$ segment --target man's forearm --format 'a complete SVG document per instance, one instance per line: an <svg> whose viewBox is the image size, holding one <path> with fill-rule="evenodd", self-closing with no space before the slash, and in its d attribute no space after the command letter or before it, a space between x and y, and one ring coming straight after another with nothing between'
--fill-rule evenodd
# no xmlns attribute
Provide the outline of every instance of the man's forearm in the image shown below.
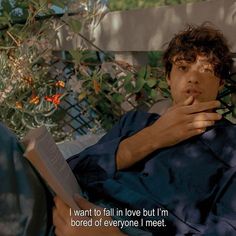
<svg viewBox="0 0 236 236"><path fill-rule="evenodd" d="M137 162L141 160L154 151L161 148L168 147L172 146L194 136L199 135L205 132L206 128L212 126L214 122L221 119L221 115L211 110L219 107L220 103L217 101L212 101L197 103L193 102L194 97L190 97L182 104L178 104L169 109L156 121L152 125L145 128L136 134L122 141L119 146L116 156L116 161L118 170L127 168Z"/></svg>
<svg viewBox="0 0 236 236"><path fill-rule="evenodd" d="M155 134L153 134L151 126L145 128L134 135L122 141L119 146L118 149L116 156L117 169L119 170L127 168L131 166L137 162L141 160L151 153L161 147L159 146L158 140Z"/></svg>

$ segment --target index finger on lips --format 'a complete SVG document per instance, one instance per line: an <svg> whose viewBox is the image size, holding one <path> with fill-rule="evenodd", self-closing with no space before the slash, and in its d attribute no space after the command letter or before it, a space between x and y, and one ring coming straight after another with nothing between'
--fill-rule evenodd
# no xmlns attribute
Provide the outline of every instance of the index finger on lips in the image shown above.
<svg viewBox="0 0 236 236"><path fill-rule="evenodd" d="M185 106L190 105L194 103L194 97L192 96L188 97L182 104L183 105L187 105Z"/></svg>

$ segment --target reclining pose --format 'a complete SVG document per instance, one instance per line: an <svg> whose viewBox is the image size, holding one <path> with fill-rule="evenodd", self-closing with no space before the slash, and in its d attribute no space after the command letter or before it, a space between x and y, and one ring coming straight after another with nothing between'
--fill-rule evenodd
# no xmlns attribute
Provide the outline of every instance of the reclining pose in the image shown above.
<svg viewBox="0 0 236 236"><path fill-rule="evenodd" d="M87 192L91 201L96 203L104 199L120 209L146 210L159 209L167 210L169 216L165 216L165 227L143 227L147 234L151 232L158 235L190 235L194 234L207 235L236 235L236 181L235 177L236 153L236 127L214 110L221 104L216 99L219 91L229 77L233 62L225 39L219 31L205 24L198 27L193 26L178 34L172 39L164 54L163 59L167 81L169 85L174 105L161 116L154 114L136 111L127 113L97 144L88 148L81 153L70 158L69 163L80 184ZM139 219L148 220L152 219L161 220L163 216L146 217L142 215ZM78 232L82 229L78 227Z"/></svg>
<svg viewBox="0 0 236 236"><path fill-rule="evenodd" d="M97 236L102 235L117 236L125 234L136 235L232 235L236 234L236 182L235 177L236 149L236 127L228 121L221 117L215 110L220 104L216 99L219 91L229 77L232 66L232 58L225 39L219 31L207 25L189 28L175 36L164 53L163 60L166 73L166 78L170 88L173 101L173 105L161 116L154 114L136 111L127 113L111 130L94 145L88 148L81 153L72 157L68 161L78 181L89 197L90 202L82 198L77 199L78 205L83 209L100 208L96 205L121 209L146 210L160 209L166 211L166 215L144 216L136 217L137 221L145 220L142 228L126 228L120 229L113 226L107 227L71 227L70 222L69 207L60 199L56 197L53 212L53 222L56 236ZM1 136L0 157L0 174L1 178L0 195L0 235L32 235L36 236L49 235L50 215L47 209L51 210L46 189L27 161L22 158L22 153L16 140L5 128L0 127ZM165 223L160 227L149 227L145 223L149 220L162 220L164 217ZM104 221L112 217L101 216ZM77 217L82 220L87 217Z"/></svg>

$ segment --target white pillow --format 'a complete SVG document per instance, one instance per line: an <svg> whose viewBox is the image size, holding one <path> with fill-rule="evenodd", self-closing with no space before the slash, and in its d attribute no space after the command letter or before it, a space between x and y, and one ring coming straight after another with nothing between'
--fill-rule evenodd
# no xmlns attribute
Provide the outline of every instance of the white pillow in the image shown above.
<svg viewBox="0 0 236 236"><path fill-rule="evenodd" d="M85 134L87 135L79 136L77 140L69 141L62 142L57 144L65 159L66 159L82 151L87 147L92 145L96 143L104 134Z"/></svg>

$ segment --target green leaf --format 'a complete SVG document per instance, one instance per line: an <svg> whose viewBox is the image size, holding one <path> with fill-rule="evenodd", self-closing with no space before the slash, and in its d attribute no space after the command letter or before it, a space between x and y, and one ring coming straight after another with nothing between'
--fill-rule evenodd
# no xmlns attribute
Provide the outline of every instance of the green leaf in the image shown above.
<svg viewBox="0 0 236 236"><path fill-rule="evenodd" d="M120 94L113 94L112 97L114 102L119 103L119 104L123 102L124 100L124 96Z"/></svg>
<svg viewBox="0 0 236 236"><path fill-rule="evenodd" d="M13 9L12 4L11 6L10 1L5 1L7 0L3 1L5 0L1 1L1 10L3 11L3 15L7 15L5 14L9 15Z"/></svg>
<svg viewBox="0 0 236 236"><path fill-rule="evenodd" d="M146 74L145 78L147 79L150 78L151 74L151 67L152 66L148 65L146 67Z"/></svg>
<svg viewBox="0 0 236 236"><path fill-rule="evenodd" d="M132 75L130 74L128 75L124 77L123 76L124 82L124 89L125 89L127 93L132 93L134 90L134 85L132 83Z"/></svg>
<svg viewBox="0 0 236 236"><path fill-rule="evenodd" d="M158 83L158 87L161 89L167 89L168 87L168 85L166 81L159 81Z"/></svg>
<svg viewBox="0 0 236 236"><path fill-rule="evenodd" d="M92 62L97 60L97 56L95 51L83 51L85 52L81 53L81 61L85 61L87 62L91 61Z"/></svg>
<svg viewBox="0 0 236 236"><path fill-rule="evenodd" d="M146 82L143 78L144 77L138 77L136 82L135 89L134 93L135 91L135 93L140 92L140 91L143 87Z"/></svg>
<svg viewBox="0 0 236 236"><path fill-rule="evenodd" d="M142 67L138 73L137 76L139 78L146 78L147 70L146 66L144 67Z"/></svg>
<svg viewBox="0 0 236 236"><path fill-rule="evenodd" d="M151 72L151 68L148 66L144 66L146 67L142 67L140 71L139 71L137 75L137 79L135 87L135 92L137 92L135 93L140 92L141 88L142 89L146 82L146 78L149 78Z"/></svg>
<svg viewBox="0 0 236 236"><path fill-rule="evenodd" d="M132 78L132 74L128 74L128 75L120 77L120 80L124 80L124 83L129 83L130 82Z"/></svg>
<svg viewBox="0 0 236 236"><path fill-rule="evenodd" d="M147 83L148 86L152 88L153 87L157 84L157 79L155 78L149 78L146 83Z"/></svg>
<svg viewBox="0 0 236 236"><path fill-rule="evenodd" d="M69 50L69 52L71 55L73 59L76 64L80 64L81 60L81 53L77 50Z"/></svg>
<svg viewBox="0 0 236 236"><path fill-rule="evenodd" d="M134 92L134 87L132 83L130 82L127 83L126 84L125 82L124 87L127 93L131 93Z"/></svg>
<svg viewBox="0 0 236 236"><path fill-rule="evenodd" d="M148 53L148 57L150 66L153 67L161 67L162 61L162 54L164 54L160 51L152 51Z"/></svg>
<svg viewBox="0 0 236 236"><path fill-rule="evenodd" d="M150 93L150 97L154 100L156 99L158 94L157 91L158 90L152 89Z"/></svg>
<svg viewBox="0 0 236 236"><path fill-rule="evenodd" d="M166 97L170 98L171 96L169 89L161 89L161 92L164 97Z"/></svg>
<svg viewBox="0 0 236 236"><path fill-rule="evenodd" d="M0 16L0 19L1 25L9 25L10 23L9 18L6 16Z"/></svg>
<svg viewBox="0 0 236 236"><path fill-rule="evenodd" d="M75 19L69 18L70 19L66 19L66 22L70 28L74 33L80 33L82 26L81 22L80 21Z"/></svg>

